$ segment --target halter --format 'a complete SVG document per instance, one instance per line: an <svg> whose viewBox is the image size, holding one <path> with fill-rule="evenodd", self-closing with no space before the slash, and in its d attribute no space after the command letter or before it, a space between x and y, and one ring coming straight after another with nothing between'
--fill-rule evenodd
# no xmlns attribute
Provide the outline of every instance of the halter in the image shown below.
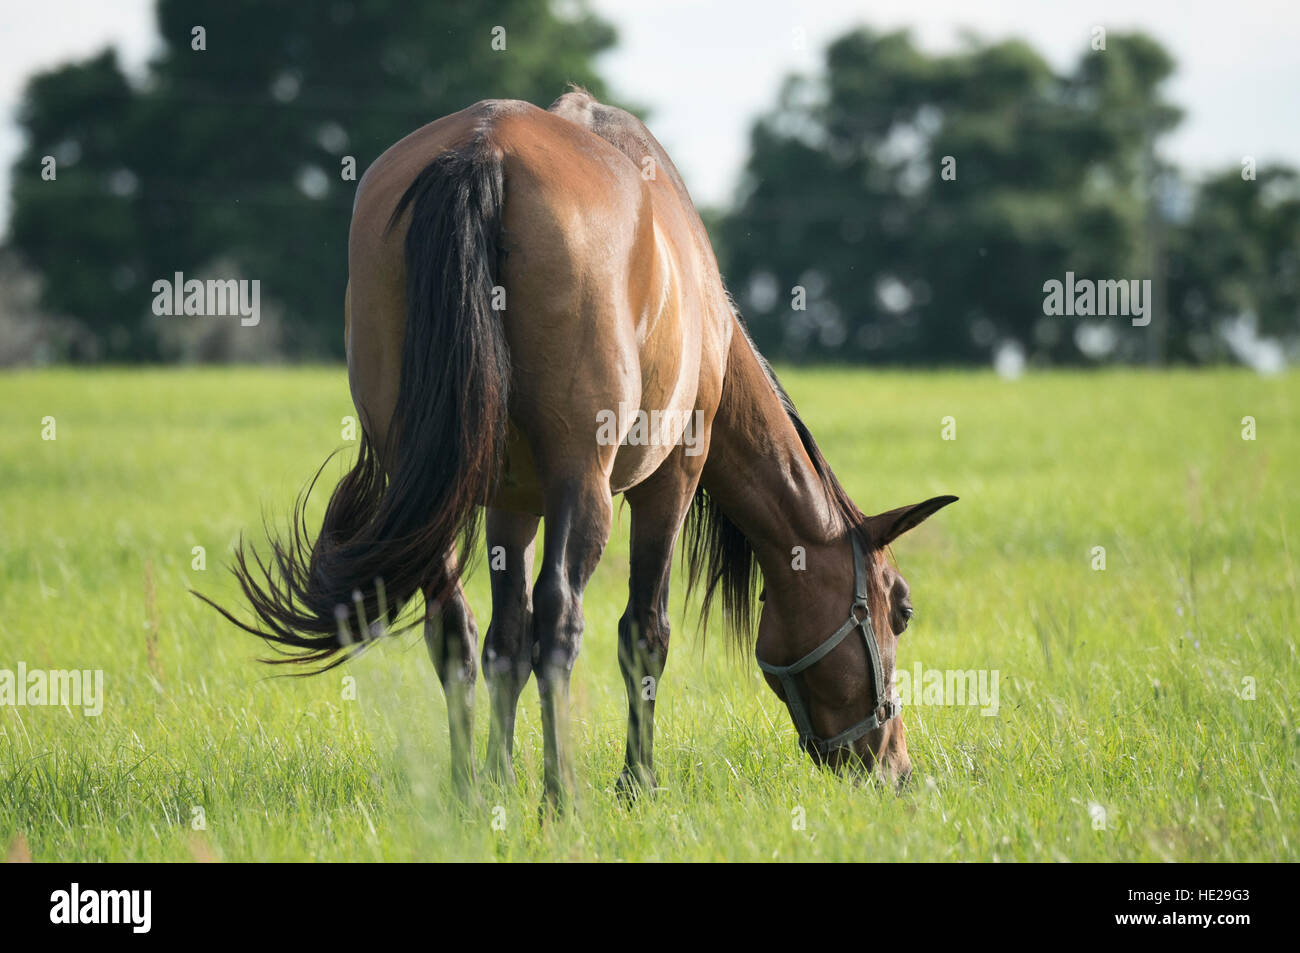
<svg viewBox="0 0 1300 953"><path fill-rule="evenodd" d="M769 665L756 657L759 667L765 672L778 678L784 687L790 709L799 732L799 744L803 749L824 759L839 748L848 746L864 735L880 728L900 713L899 701L890 696L886 702L883 669L867 599L867 584L863 553L856 533L851 533L854 567L854 601L848 618L837 631L801 659L787 666ZM855 629L860 631L866 646L878 705L867 718L828 739L822 739L815 734L810 717L802 699L795 677L827 656Z"/></svg>

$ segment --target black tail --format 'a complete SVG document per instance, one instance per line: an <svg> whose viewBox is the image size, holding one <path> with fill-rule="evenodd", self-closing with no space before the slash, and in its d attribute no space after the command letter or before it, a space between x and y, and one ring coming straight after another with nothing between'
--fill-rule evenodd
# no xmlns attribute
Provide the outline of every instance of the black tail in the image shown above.
<svg viewBox="0 0 1300 953"><path fill-rule="evenodd" d="M406 189L387 226L390 230L410 210L405 246L408 310L396 413L391 424L387 459L381 461L371 441L363 436L357 463L333 491L319 535L312 544L303 511L315 479L297 501L288 540L272 538L270 559L237 549L234 572L261 625L247 625L200 594L237 626L260 636L285 656L269 662L326 662L354 642L362 644L394 622L403 606L420 590L433 602L452 593L460 569L447 573L447 558L459 539L471 546L503 461L511 362L499 315L492 309L503 192L501 155L481 138L462 150L443 154L431 162ZM324 671L346 660L360 645L312 672Z"/></svg>

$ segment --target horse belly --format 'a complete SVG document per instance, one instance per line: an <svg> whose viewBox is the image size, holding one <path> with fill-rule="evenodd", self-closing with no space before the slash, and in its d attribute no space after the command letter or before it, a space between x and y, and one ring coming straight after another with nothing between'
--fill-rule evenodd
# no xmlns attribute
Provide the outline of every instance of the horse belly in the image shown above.
<svg viewBox="0 0 1300 953"><path fill-rule="evenodd" d="M667 402L667 406L656 406L654 401L643 400L640 407L622 409L627 422L625 434L616 456L610 480L612 493L622 492L639 484L648 478L680 447L688 456L702 451L702 412L694 408L694 390L691 388L689 400L682 394Z"/></svg>

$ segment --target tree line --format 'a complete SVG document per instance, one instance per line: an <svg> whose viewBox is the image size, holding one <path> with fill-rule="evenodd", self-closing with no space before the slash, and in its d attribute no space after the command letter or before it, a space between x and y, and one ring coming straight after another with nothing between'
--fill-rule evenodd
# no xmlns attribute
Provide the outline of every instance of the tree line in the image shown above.
<svg viewBox="0 0 1300 953"><path fill-rule="evenodd" d="M1252 157L1208 175L1193 176L1164 159L1160 144L1183 118L1163 92L1175 62L1154 37L1095 30L1068 71L1059 72L1025 42L968 40L955 52L928 54L905 31L878 32L863 26L835 39L812 74L789 76L772 106L753 123L743 176L730 207L703 210L727 281L763 353L781 360L919 364L984 364L1005 347L1044 365L1101 362L1206 363L1239 357L1241 335L1295 342L1300 322L1300 174L1285 165L1257 165ZM326 6L266 5L248 0L158 0L159 50L142 77L128 78L112 50L32 77L18 113L26 144L13 169L8 253L38 279L40 309L61 332L48 342L55 359L137 361L276 355L293 359L340 358L347 229L356 179L373 158L407 131L482 98L520 98L545 106L574 81L606 97L596 58L617 41L612 26L578 6L541 0L508 0L489 13L473 3L403 5L392 0L340 0ZM246 331L264 335L249 352L236 350L239 323L188 325L152 313L152 283L175 273L256 279L275 320ZM1125 300L1126 315L1052 308L1052 293L1069 282L1109 283L1099 302Z"/></svg>

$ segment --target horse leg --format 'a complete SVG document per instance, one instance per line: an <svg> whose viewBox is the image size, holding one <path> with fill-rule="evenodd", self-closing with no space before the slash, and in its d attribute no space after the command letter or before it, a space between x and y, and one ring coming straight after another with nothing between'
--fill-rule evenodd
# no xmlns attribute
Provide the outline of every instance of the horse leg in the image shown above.
<svg viewBox="0 0 1300 953"><path fill-rule="evenodd" d="M533 627L536 644L534 666L538 681L544 737L544 807L560 811L567 809L573 787L573 766L569 728L569 688L572 669L580 649L583 627L582 595L607 542L612 520L612 501L607 475L599 470L586 476L555 481L544 495L545 538L543 560L534 591Z"/></svg>
<svg viewBox="0 0 1300 953"><path fill-rule="evenodd" d="M673 548L698 481L700 466L679 452L649 479L625 493L631 512L631 539L629 601L618 626L619 660L628 698L628 721L625 766L615 785L620 796L634 797L642 790L653 790L657 783L653 767L654 705L668 653L670 631L668 602Z"/></svg>
<svg viewBox="0 0 1300 953"><path fill-rule="evenodd" d="M472 757L472 715L475 685L478 630L473 614L459 581L455 591L441 606L435 603L428 606L424 633L427 648L444 691L447 704L453 779L459 793L467 797L474 780ZM455 556L449 558L449 564L454 563Z"/></svg>
<svg viewBox="0 0 1300 953"><path fill-rule="evenodd" d="M483 649L482 666L489 693L492 712L486 762L486 772L496 783L514 784L513 747L516 714L519 697L531 673L533 640L531 578L539 517L488 508L486 529L492 598L492 616ZM498 564L498 557L504 558L504 566Z"/></svg>

